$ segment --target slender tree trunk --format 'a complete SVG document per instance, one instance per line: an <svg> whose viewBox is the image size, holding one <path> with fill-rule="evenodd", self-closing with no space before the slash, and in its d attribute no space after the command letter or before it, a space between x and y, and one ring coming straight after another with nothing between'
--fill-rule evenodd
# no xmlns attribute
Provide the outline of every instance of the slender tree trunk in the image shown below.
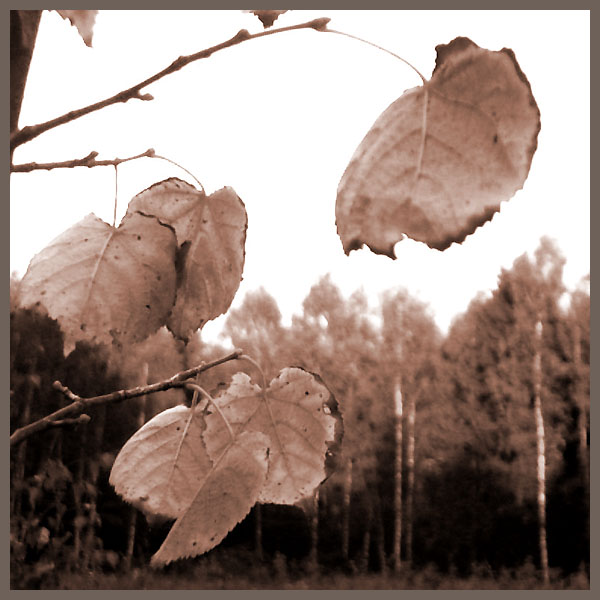
<svg viewBox="0 0 600 600"><path fill-rule="evenodd" d="M541 398L541 382L542 378L541 365L541 354L542 324L539 319L536 325L536 351L534 359L534 375L535 379L534 388L534 406L536 426L537 448L537 485L539 537L540 561L544 583L549 583L548 556L547 547L546 524L546 504L545 481L545 437Z"/></svg>
<svg viewBox="0 0 600 600"><path fill-rule="evenodd" d="M343 503L342 526L342 559L347 563L349 559L349 541L350 519L350 509L352 485L352 475L353 463L352 459L348 459L346 465L343 492Z"/></svg>
<svg viewBox="0 0 600 600"><path fill-rule="evenodd" d="M11 499L11 515L21 514L21 508L23 492L22 485L25 478L25 468L27 452L27 443L25 440L17 450L13 478L13 493ZM26 391L24 395L22 411L20 422L22 427L30 422L30 417L33 394L33 382L30 375L26 385Z"/></svg>
<svg viewBox="0 0 600 600"><path fill-rule="evenodd" d="M395 572L399 571L401 567L402 518L402 474L403 452L403 438L402 434L403 420L403 411L402 396L400 383L398 380L395 385L395 422L396 444L395 473L395 486L394 509L395 518L392 565Z"/></svg>
<svg viewBox="0 0 600 600"><path fill-rule="evenodd" d="M366 572L368 569L370 556L372 520L372 503L370 495L371 493L369 485L365 485L365 496L366 510L364 516L364 528L362 546L362 550L360 554L359 565L359 572Z"/></svg>
<svg viewBox="0 0 600 600"><path fill-rule="evenodd" d="M254 542L255 552L257 557L261 562L263 559L262 529L262 506L260 503L256 503L254 507Z"/></svg>
<svg viewBox="0 0 600 600"><path fill-rule="evenodd" d="M130 509L127 540L127 546L124 558L124 566L128 571L131 567L135 545L137 516L138 512L136 508L132 506ZM146 420L146 410L147 398L145 395L140 398L138 411L137 424L138 429L143 426ZM146 361L143 365L142 372L140 376L140 385L148 385L148 364Z"/></svg>
<svg viewBox="0 0 600 600"><path fill-rule="evenodd" d="M415 452L415 435L416 405L414 393L408 395L407 404L407 474L406 497L406 561L410 568L412 565L413 525L414 488Z"/></svg>
<svg viewBox="0 0 600 600"><path fill-rule="evenodd" d="M94 570L97 565L96 548L96 543L98 536L97 528L100 524L100 518L97 511L98 487L98 479L100 468L100 454L102 450L106 420L106 406L100 406L92 426L93 441L94 445L92 451L94 455L89 457L88 462L88 480L93 490L89 498L89 510L88 529L84 546L88 565Z"/></svg>
<svg viewBox="0 0 600 600"><path fill-rule="evenodd" d="M387 569L387 564L385 552L385 533L383 523L383 516L381 500L377 491L375 494L373 522L374 524L374 530L376 538L376 551L381 573L386 573ZM375 485L373 489L377 489Z"/></svg>
<svg viewBox="0 0 600 600"><path fill-rule="evenodd" d="M84 480L85 454L82 450L77 457L76 469L73 480L73 484L75 511L75 516L73 520L73 551L70 560L69 568L73 571L80 568L82 551L82 532L86 519L84 512L84 497L83 499L85 483ZM78 435L79 441L79 448L84 449L86 444L87 431L84 426L74 435Z"/></svg>
<svg viewBox="0 0 600 600"><path fill-rule="evenodd" d="M309 562L312 572L317 572L319 568L318 555L319 533L319 499L320 491L318 487L314 493L313 497L312 508L310 512L311 547Z"/></svg>
<svg viewBox="0 0 600 600"><path fill-rule="evenodd" d="M581 362L581 333L578 325L575 325L574 330L575 337L574 342L573 356L574 366L574 394L579 413L577 423L579 443L579 459L582 477L586 487L589 485L589 464L587 434L587 408L584 394L581 383L581 375L582 371Z"/></svg>

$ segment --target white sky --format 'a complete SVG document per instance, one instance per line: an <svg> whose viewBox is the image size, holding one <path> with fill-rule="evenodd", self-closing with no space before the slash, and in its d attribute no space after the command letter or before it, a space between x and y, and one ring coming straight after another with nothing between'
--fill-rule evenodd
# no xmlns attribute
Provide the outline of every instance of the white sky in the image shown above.
<svg viewBox="0 0 600 600"><path fill-rule="evenodd" d="M151 147L193 173L210 193L226 185L232 186L247 206L249 221L244 279L232 306L239 306L246 292L262 286L277 299L286 323L319 277L328 272L346 295L362 286L375 304L379 292L400 285L428 304L443 332L456 314L463 312L477 292L494 289L501 266L508 268L519 254L534 251L542 234L555 238L566 259L565 282L572 289L589 270L590 194L589 184L590 78L589 11L319 11L293 11L278 18L277 27L325 16L331 17L330 27L370 40L406 58L428 78L435 66L435 46L464 35L487 49L512 48L530 83L541 113L542 126L528 181L488 224L442 253L407 239L397 244L395 262L364 249L345 256L335 228L335 201L338 182L355 148L382 111L405 90L421 83L416 74L400 61L369 46L341 36L308 30L279 34L241 44L194 63L143 90L152 94L156 100L116 105L46 133L15 151L14 162L50 162L84 157L94 149L102 160L135 155ZM93 48L86 48L74 29L55 12L44 11L21 115L20 126L41 122L109 96L157 72L179 57L227 40L241 28L262 31L258 18L238 11L197 11L99 11L94 32ZM11 270L23 275L31 258L60 233L91 212L112 223L115 188L114 168L102 167L46 171L11 175ZM172 176L194 182L185 172L164 161L143 158L118 167L118 221L132 196L156 182ZM203 338L214 338L222 327L223 317L204 327Z"/></svg>

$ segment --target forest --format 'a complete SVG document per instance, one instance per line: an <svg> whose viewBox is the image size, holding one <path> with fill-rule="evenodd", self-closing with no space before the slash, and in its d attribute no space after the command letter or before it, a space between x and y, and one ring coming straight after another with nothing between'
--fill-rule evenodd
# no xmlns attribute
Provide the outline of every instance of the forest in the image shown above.
<svg viewBox="0 0 600 600"><path fill-rule="evenodd" d="M298 366L318 375L336 398L343 418L344 440L330 458L335 464L312 500L293 506L258 503L220 546L197 558L177 561L156 572L147 565L171 524L148 519L118 496L107 480L116 455L128 438L145 422L164 409L190 401L187 390L174 389L89 410L90 422L75 419L28 438L11 451L11 588L232 589L305 588L507 589L541 587L536 468L535 356L540 356L540 393L545 437L547 551L552 589L589 589L590 550L589 521L590 304L589 280L572 292L563 285L563 258L553 240L543 237L533 257L525 254L500 273L493 293L476 297L443 336L426 306L401 288L391 287L373 308L360 290L346 299L328 275L314 284L290 324L284 324L275 299L262 288L246 294L242 304L227 313L221 344L204 343L198 331L186 345L163 327L144 341L121 349L80 342L65 357L63 333L56 321L34 309L19 307L19 279L10 279L10 433L70 402L53 385L55 379L84 398L161 380L191 366L223 356L239 347L262 367L268 382L285 366ZM215 397L238 369L232 361L201 374L201 385ZM536 338L536 322L543 325Z"/></svg>

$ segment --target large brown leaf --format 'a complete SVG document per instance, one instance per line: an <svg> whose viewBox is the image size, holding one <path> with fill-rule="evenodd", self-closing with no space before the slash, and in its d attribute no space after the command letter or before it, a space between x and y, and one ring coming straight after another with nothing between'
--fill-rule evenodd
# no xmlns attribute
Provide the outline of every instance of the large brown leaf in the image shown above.
<svg viewBox="0 0 600 600"><path fill-rule="evenodd" d="M189 508L200 487L213 465L205 450L202 435L205 425L201 407L196 407L192 418L192 410L185 406L177 406L160 413L150 420L129 439L117 456L112 468L109 481L123 498L151 517L177 518Z"/></svg>
<svg viewBox="0 0 600 600"><path fill-rule="evenodd" d="M112 227L91 213L58 237L32 259L21 285L21 301L24 306L43 305L51 317L58 320L65 334L65 348L67 352L79 340L101 343L140 341L163 325L174 302L176 277L175 263L176 241L173 232L153 218L138 214L128 216L117 229Z"/></svg>
<svg viewBox="0 0 600 600"><path fill-rule="evenodd" d="M160 566L181 558L191 557L204 553L216 546L249 512L255 503L266 476L268 464L269 439L259 432L246 432L229 442L200 486L190 505L174 524L164 542L151 560L151 566Z"/></svg>
<svg viewBox="0 0 600 600"><path fill-rule="evenodd" d="M337 228L346 254L366 243L373 252L395 258L392 246L406 235L441 251L455 242L461 242L498 211L501 202L510 198L524 185L537 144L537 136L540 129L540 114L528 82L510 49L494 52L479 47L467 38L458 38L447 45L438 45L436 67L430 81L406 92L382 113L355 152L339 184L336 208Z"/></svg>
<svg viewBox="0 0 600 600"><path fill-rule="evenodd" d="M328 453L341 439L341 421L335 400L327 388L316 376L299 368L286 368L271 382L265 391L251 383L247 375L239 373L234 376L228 389L215 399L223 414L232 427L236 435L250 431L262 432L270 438L269 465L268 475L259 497L259 502L268 503L293 504L311 495L315 489L328 475L326 461ZM210 457L218 456L229 442L230 435L219 412L211 412L210 406L204 438Z"/></svg>
<svg viewBox="0 0 600 600"><path fill-rule="evenodd" d="M161 222L170 225L175 231L179 247L178 256L178 281L176 302L168 321L167 325L174 335L182 339L188 339L190 335L206 323L227 311L241 282L245 253L244 249L247 224L247 214L243 203L232 188L226 187L208 196L182 180L172 178L154 185L137 195L129 204L128 213L140 212L144 214L156 216Z"/></svg>

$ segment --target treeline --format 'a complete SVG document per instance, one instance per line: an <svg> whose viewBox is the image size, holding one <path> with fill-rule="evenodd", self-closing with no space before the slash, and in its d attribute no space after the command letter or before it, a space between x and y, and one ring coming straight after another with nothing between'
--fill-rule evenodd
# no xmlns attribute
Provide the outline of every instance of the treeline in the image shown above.
<svg viewBox="0 0 600 600"><path fill-rule="evenodd" d="M284 327L276 301L263 290L247 294L241 307L229 311L223 333L260 364L269 380L283 367L297 365L319 374L336 397L344 418L344 438L335 473L321 486L316 500L306 511L272 506L256 507L222 545L251 549L256 557L277 552L327 568L375 570L429 565L465 576L484 565L492 571L540 562L537 505L537 448L534 412L534 358L538 348L541 358L541 395L545 435L547 542L550 567L569 573L589 564L589 416L590 300L588 291L570 292L567 304L562 279L563 259L553 244L544 238L532 260L525 254L499 276L497 289L488 297L477 298L442 337L426 307L400 288L383 294L378 309L371 309L360 291L345 299L328 276L319 281L304 300L302 313ZM167 531L149 527L144 518L117 497L106 482L116 452L139 425L164 408L185 401L182 390L173 390L143 399L97 409L88 425L55 428L18 446L11 454L11 575L35 583L56 569L107 568L145 564ZM55 321L18 307L18 281L11 284L11 431L67 403L51 386L56 378L83 397L168 378L177 371L227 353L231 348L203 343L200 336L185 346L163 329L144 342L122 352L79 345L68 357L63 356L62 335ZM228 363L201 376L204 388L217 394L242 364ZM542 321L542 343L536 347L535 325Z"/></svg>

